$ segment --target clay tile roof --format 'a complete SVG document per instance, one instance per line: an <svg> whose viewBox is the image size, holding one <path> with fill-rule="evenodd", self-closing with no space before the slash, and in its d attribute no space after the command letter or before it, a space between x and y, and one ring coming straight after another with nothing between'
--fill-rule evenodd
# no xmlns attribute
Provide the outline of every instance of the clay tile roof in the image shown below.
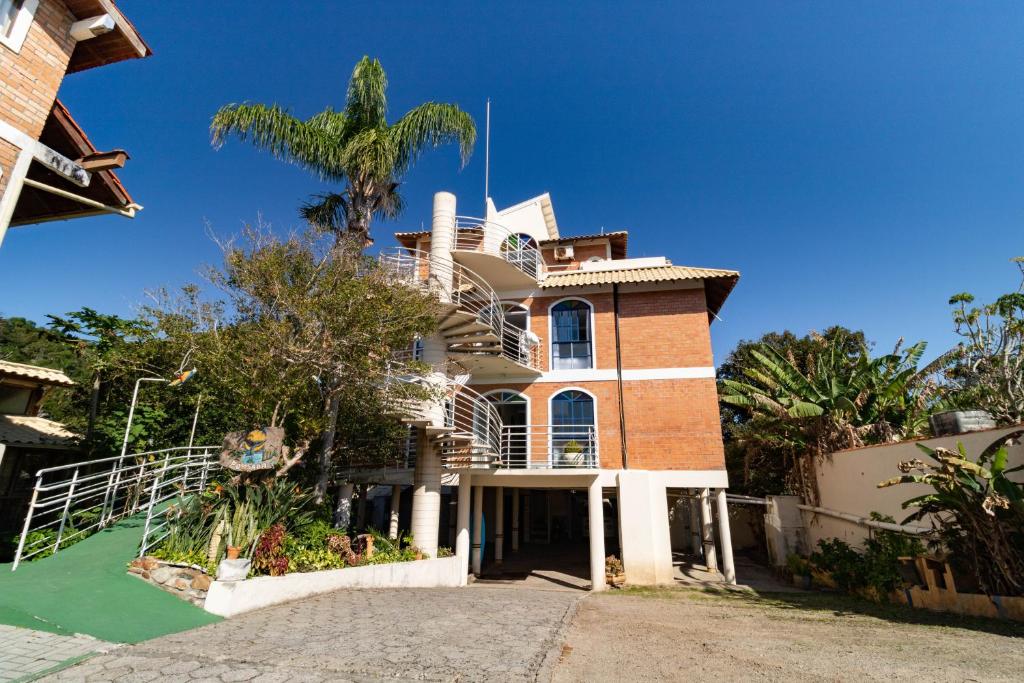
<svg viewBox="0 0 1024 683"><path fill-rule="evenodd" d="M739 271L670 265L628 269L593 271L575 271L548 275L540 284L541 289L594 285L648 283L699 280L704 280L709 318L714 318L738 280Z"/></svg>
<svg viewBox="0 0 1024 683"><path fill-rule="evenodd" d="M76 383L61 371L48 368L0 360L0 378L7 376L35 380L47 385L71 387Z"/></svg>
<svg viewBox="0 0 1024 683"><path fill-rule="evenodd" d="M55 447L73 447L79 436L61 424L44 418L15 415L0 415L0 443L10 446L30 447L34 446Z"/></svg>

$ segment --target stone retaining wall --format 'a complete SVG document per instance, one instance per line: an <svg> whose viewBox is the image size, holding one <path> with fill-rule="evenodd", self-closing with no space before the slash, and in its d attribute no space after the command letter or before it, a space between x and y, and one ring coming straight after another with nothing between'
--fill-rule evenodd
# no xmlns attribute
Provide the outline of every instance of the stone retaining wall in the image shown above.
<svg viewBox="0 0 1024 683"><path fill-rule="evenodd" d="M153 585L201 608L204 607L208 591L212 583L212 578L197 566L172 563L148 556L134 559L128 568L129 573L135 575Z"/></svg>

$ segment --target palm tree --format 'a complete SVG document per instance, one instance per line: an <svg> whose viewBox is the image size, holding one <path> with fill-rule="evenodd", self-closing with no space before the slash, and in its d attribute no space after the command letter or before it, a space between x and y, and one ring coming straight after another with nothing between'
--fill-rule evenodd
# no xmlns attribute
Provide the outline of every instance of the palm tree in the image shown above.
<svg viewBox="0 0 1024 683"><path fill-rule="evenodd" d="M368 242L372 217L395 218L402 212L403 202L398 190L402 178L424 149L454 142L459 144L463 168L471 155L476 137L474 120L456 105L428 102L413 108L392 124L387 122L386 75L379 61L365 55L356 65L350 78L344 110L338 111L328 108L303 122L278 105L250 104L229 104L217 111L211 125L212 145L218 149L233 134L278 158L305 168L323 179L345 184L344 190L313 196L300 210L303 217L314 226L339 238L346 232L357 239Z"/></svg>

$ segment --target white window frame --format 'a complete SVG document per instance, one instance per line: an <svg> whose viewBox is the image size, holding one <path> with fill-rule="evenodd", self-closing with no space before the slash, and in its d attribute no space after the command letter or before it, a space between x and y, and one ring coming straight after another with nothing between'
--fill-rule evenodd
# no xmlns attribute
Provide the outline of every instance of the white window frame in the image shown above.
<svg viewBox="0 0 1024 683"><path fill-rule="evenodd" d="M515 389L507 388L500 388L485 392L480 396L490 402L488 397L503 393L508 393L517 395L525 400L526 408L526 423L525 427L526 441L526 466L522 469L530 469L532 460L532 439L531 428L533 425L531 400L529 396L523 392Z"/></svg>
<svg viewBox="0 0 1024 683"><path fill-rule="evenodd" d="M600 469L600 449L598 417L598 398L593 392L578 386L566 386L556 389L548 398L548 412L547 419L548 441L547 449L548 453L548 468L554 468L554 455L553 451L554 435L553 402L556 397L562 393L570 391L576 391L584 394L592 398L594 413L594 448L595 468Z"/></svg>
<svg viewBox="0 0 1024 683"><path fill-rule="evenodd" d="M598 369L598 365L596 337L597 337L595 307L593 303L583 297L564 297L553 302L549 305L547 311L549 340L547 344L548 356L548 371L584 371ZM591 368L554 368L554 346L556 342L553 331L553 309L558 305L567 301L578 301L588 306L590 314L589 318L591 353Z"/></svg>
<svg viewBox="0 0 1024 683"><path fill-rule="evenodd" d="M0 35L0 44L6 47L16 53L19 53L26 39L37 9L38 9L39 0L25 0L13 22L9 36Z"/></svg>

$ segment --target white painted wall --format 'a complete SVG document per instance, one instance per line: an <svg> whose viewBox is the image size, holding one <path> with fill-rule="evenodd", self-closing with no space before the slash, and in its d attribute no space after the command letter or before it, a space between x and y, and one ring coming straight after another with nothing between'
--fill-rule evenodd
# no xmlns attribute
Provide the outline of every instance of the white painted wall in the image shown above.
<svg viewBox="0 0 1024 683"><path fill-rule="evenodd" d="M356 567L316 572L287 574L279 577L262 576L235 582L212 582L203 609L219 616L229 617L256 609L341 589L436 587L455 587L463 584L460 557L445 558Z"/></svg>
<svg viewBox="0 0 1024 683"><path fill-rule="evenodd" d="M930 448L941 447L956 451L958 441L963 443L969 457L974 460L992 442L1011 432L1022 428L1018 426L931 439L868 447L837 452L826 458L817 469L817 478L821 499L820 507L867 517L874 511L893 517L898 522L902 522L911 511L902 509L903 501L932 491L932 487L922 484L907 484L879 489L877 483L900 475L898 468L900 462L918 459L930 462L917 446L918 442ZM808 532L808 541L813 549L821 539L836 537L858 546L867 538L868 529L851 522L805 511L803 515ZM1009 448L1009 467L1024 464L1024 444ZM1024 470L1011 476L1024 477Z"/></svg>
<svg viewBox="0 0 1024 683"><path fill-rule="evenodd" d="M621 470L618 475L618 492L620 539L624 567L628 583L639 585L668 584L673 582L673 572L666 485L661 473L638 470Z"/></svg>
<svg viewBox="0 0 1024 683"><path fill-rule="evenodd" d="M486 217L500 224L513 233L520 233L529 235L538 241L552 239L558 235L550 235L542 208L542 201L547 196L543 195L498 212L494 215Z"/></svg>

